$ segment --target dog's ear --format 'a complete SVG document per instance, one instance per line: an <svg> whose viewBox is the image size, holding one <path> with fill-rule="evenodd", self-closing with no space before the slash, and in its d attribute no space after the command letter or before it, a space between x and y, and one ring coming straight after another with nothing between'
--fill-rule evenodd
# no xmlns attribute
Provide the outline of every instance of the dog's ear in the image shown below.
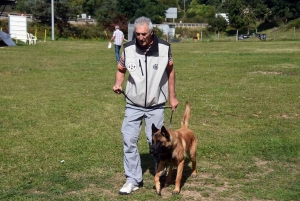
<svg viewBox="0 0 300 201"><path fill-rule="evenodd" d="M161 128L161 132L163 136L168 140L166 141L170 141L170 135L165 127L164 126Z"/></svg>
<svg viewBox="0 0 300 201"><path fill-rule="evenodd" d="M152 124L152 133L156 133L159 129L158 130L154 124Z"/></svg>

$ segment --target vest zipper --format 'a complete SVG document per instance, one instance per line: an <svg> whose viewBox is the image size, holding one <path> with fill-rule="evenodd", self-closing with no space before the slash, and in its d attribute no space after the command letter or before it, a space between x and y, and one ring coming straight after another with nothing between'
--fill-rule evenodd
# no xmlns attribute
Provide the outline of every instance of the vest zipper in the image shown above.
<svg viewBox="0 0 300 201"><path fill-rule="evenodd" d="M145 86L146 85L145 101L145 106L146 108L147 98L147 92L148 94L147 89L148 88L147 85L148 81L147 80L147 57L145 54L145 70L146 82Z"/></svg>

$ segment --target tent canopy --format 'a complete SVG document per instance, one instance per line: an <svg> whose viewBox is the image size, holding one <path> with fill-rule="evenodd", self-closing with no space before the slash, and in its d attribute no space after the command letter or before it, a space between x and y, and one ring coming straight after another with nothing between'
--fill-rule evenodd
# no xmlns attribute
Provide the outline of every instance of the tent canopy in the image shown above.
<svg viewBox="0 0 300 201"><path fill-rule="evenodd" d="M16 46L16 45L11 38L9 34L7 34L4 32L0 31L0 43L1 43L8 46Z"/></svg>

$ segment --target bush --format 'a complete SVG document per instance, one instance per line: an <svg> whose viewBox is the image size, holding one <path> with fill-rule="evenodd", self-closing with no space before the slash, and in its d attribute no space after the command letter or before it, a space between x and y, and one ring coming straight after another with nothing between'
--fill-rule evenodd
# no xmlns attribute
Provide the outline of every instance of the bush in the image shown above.
<svg viewBox="0 0 300 201"><path fill-rule="evenodd" d="M154 27L154 32L159 38L163 38L164 34L163 31L156 27Z"/></svg>
<svg viewBox="0 0 300 201"><path fill-rule="evenodd" d="M71 26L70 32L71 36L71 37L75 38L86 39L93 39L104 38L106 37L102 28L96 25L92 25L86 24L87 25L75 26Z"/></svg>
<svg viewBox="0 0 300 201"><path fill-rule="evenodd" d="M296 28L300 28L300 18L293 20L288 23L287 28L290 29L295 27Z"/></svg>
<svg viewBox="0 0 300 201"><path fill-rule="evenodd" d="M202 32L203 36L209 36L209 32L208 31L204 29L194 28L193 29L191 28L176 27L175 30L176 35L180 35L181 38L191 38L196 37L198 33Z"/></svg>
<svg viewBox="0 0 300 201"><path fill-rule="evenodd" d="M258 31L261 31L274 28L274 27L278 27L279 25L279 23L275 21L266 21L262 23L257 27Z"/></svg>
<svg viewBox="0 0 300 201"><path fill-rule="evenodd" d="M66 26L58 28L59 27L55 26L55 34L56 38L60 38L81 39L98 39L100 38L104 40L106 37L102 26L87 24L87 23L83 25L79 25L75 26L71 24L69 24ZM28 22L28 32L35 34L36 32L37 37L42 38L44 37L45 31L46 29L47 37L51 36L51 27L38 23L34 22L30 22L29 24ZM109 36L112 33L108 33Z"/></svg>

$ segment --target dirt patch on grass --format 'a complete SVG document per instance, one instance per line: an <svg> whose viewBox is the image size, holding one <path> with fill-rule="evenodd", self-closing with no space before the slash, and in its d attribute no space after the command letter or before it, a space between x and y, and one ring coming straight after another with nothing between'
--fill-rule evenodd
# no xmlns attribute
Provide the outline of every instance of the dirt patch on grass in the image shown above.
<svg viewBox="0 0 300 201"><path fill-rule="evenodd" d="M261 170L259 171L261 175L267 175L272 172L274 171L274 170L268 167L269 161L264 161L260 159L255 157L254 159L255 161L255 165Z"/></svg>
<svg viewBox="0 0 300 201"><path fill-rule="evenodd" d="M275 118L273 117L277 118L290 119L296 118L300 118L300 114L295 113L297 114L289 114L283 113L281 114L270 115L270 118Z"/></svg>
<svg viewBox="0 0 300 201"><path fill-rule="evenodd" d="M11 72L0 72L0 76L11 76Z"/></svg>
<svg viewBox="0 0 300 201"><path fill-rule="evenodd" d="M283 72L271 71L255 71L253 72L248 72L251 74L256 74L271 75L281 75L282 73Z"/></svg>

